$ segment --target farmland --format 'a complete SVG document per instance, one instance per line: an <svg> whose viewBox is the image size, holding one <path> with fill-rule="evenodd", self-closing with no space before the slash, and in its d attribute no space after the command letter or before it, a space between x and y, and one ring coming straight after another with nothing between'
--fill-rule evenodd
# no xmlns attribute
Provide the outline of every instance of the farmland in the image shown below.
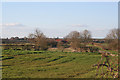
<svg viewBox="0 0 120 80"><path fill-rule="evenodd" d="M96 69L92 68L92 65L98 62L100 58L100 55L90 55L86 53L87 54L77 53L70 53L52 52L42 52L38 51L38 53L31 54L27 53L29 54L8 55L3 55L3 78L30 78L32 75L32 78L58 78L62 77L66 78L71 77L78 77L82 78L87 77L94 77L95 75L95 70ZM88 74L91 73L93 74Z"/></svg>
<svg viewBox="0 0 120 80"><path fill-rule="evenodd" d="M51 51L23 51L9 50L5 50L3 51L2 60L3 60L2 63L3 63L2 66L3 70L2 71L2 77L5 78L93 78L95 77L96 69L95 67L91 67L99 61L100 61L101 57L102 56L98 53L82 52L69 52Z"/></svg>
<svg viewBox="0 0 120 80"><path fill-rule="evenodd" d="M86 30L85 29L82 33L80 32L74 31L69 33L66 37L62 39L58 38L47 38L40 30L36 29L34 33L29 35L29 37L24 39L24 38L14 37L9 39L5 39L4 44L0 45L2 46L2 53L1 57L2 63L2 77L5 78L117 78L118 76L118 42L116 38L114 39L93 39L92 40L90 31ZM111 34L107 35L110 36L110 35Z"/></svg>

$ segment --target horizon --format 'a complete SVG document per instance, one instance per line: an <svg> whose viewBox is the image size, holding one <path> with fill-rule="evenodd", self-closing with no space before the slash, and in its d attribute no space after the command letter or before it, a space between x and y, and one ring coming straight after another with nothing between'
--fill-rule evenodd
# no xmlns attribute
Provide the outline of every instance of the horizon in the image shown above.
<svg viewBox="0 0 120 80"><path fill-rule="evenodd" d="M2 5L3 22L0 26L2 26L2 38L8 38L16 36L21 38L26 36L27 37L29 33L33 33L35 29L35 28L39 28L46 36L51 38L58 37L64 37L70 33L72 31L82 31L86 29L90 31L91 31L93 39L94 38L104 38L111 29L119 27L118 26L118 20L117 22L118 14L118 3L116 2L31 2L4 2Z"/></svg>
<svg viewBox="0 0 120 80"><path fill-rule="evenodd" d="M15 37L22 38L26 38L24 37L29 38L28 36L21 37L17 36L12 36L10 37L0 37L0 39L11 39L12 37L15 38ZM105 37L90 37L93 39L105 39ZM57 36L59 37L45 37L48 38L53 38L64 39L66 37L61 37ZM45 34L45 36L46 36L46 35Z"/></svg>

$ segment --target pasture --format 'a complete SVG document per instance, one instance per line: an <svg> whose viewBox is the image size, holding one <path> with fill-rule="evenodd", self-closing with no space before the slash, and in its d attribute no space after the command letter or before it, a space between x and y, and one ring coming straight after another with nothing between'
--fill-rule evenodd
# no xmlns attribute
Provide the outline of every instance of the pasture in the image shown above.
<svg viewBox="0 0 120 80"><path fill-rule="evenodd" d="M70 77L79 78L90 78L95 77L95 73L96 69L91 66L96 63L100 60L101 56L98 54L95 55L94 53L85 53L61 52L39 51L31 51L31 54L29 50L28 52L26 51L22 52L22 54L16 54L14 53L18 53L21 51L10 51L15 54L7 54L7 52L11 52L9 51L3 51L2 60L3 66L3 70L2 72L3 78L72 78Z"/></svg>
<svg viewBox="0 0 120 80"><path fill-rule="evenodd" d="M101 57L102 56L98 53L82 52L69 52L51 51L32 51L10 50L3 50L2 53L3 53L2 58L2 77L5 78L95 78L96 72L96 67L93 67L93 65L98 63L100 61ZM100 77L99 75L98 77Z"/></svg>

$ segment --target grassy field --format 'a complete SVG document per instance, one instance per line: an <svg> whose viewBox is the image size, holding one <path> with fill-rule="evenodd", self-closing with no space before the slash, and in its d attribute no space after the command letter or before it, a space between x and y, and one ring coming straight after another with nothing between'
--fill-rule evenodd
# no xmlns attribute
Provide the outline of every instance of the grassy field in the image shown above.
<svg viewBox="0 0 120 80"><path fill-rule="evenodd" d="M10 52L14 52L10 54L6 53L11 51L5 51L2 57L3 57L3 78L63 78L74 77L79 78L90 77L94 77L95 75L95 68L92 67L93 64L97 63L100 59L101 56L99 55L95 55L91 53L91 56L90 53L76 53L54 52L50 52L38 51L34 52L30 51L26 52L18 51L12 51ZM21 54L18 53L22 52L21 53ZM18 54L15 54L16 53Z"/></svg>
<svg viewBox="0 0 120 80"><path fill-rule="evenodd" d="M19 51L9 50L5 50L3 51L2 60L3 67L2 74L3 78L93 78L95 77L96 69L97 68L93 67L92 66L100 61L101 57L101 55L97 53L80 53L66 52L62 52L44 51Z"/></svg>

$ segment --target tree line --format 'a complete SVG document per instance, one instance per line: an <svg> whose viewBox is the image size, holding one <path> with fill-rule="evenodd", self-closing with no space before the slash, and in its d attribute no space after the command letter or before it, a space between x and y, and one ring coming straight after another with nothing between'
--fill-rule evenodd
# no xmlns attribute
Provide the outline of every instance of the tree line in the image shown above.
<svg viewBox="0 0 120 80"><path fill-rule="evenodd" d="M43 32L42 32L38 29L37 28L34 32L34 33L29 34L28 38L29 38L30 41L35 44L35 48L38 50L46 50L50 47L56 47L60 49L62 51L65 49L63 48L69 47L69 46L75 50L76 50L81 47L85 47L91 42L92 38L91 32L89 30L85 30L81 32L75 31L70 32L67 36L64 37L64 41L65 40L69 41L66 43L67 42L62 42L62 41L55 43L57 42L53 39L50 39L45 36ZM106 40L107 46L103 46L106 47L109 49L118 49L118 35L120 31L119 29L113 29L109 31L109 32L104 39Z"/></svg>

